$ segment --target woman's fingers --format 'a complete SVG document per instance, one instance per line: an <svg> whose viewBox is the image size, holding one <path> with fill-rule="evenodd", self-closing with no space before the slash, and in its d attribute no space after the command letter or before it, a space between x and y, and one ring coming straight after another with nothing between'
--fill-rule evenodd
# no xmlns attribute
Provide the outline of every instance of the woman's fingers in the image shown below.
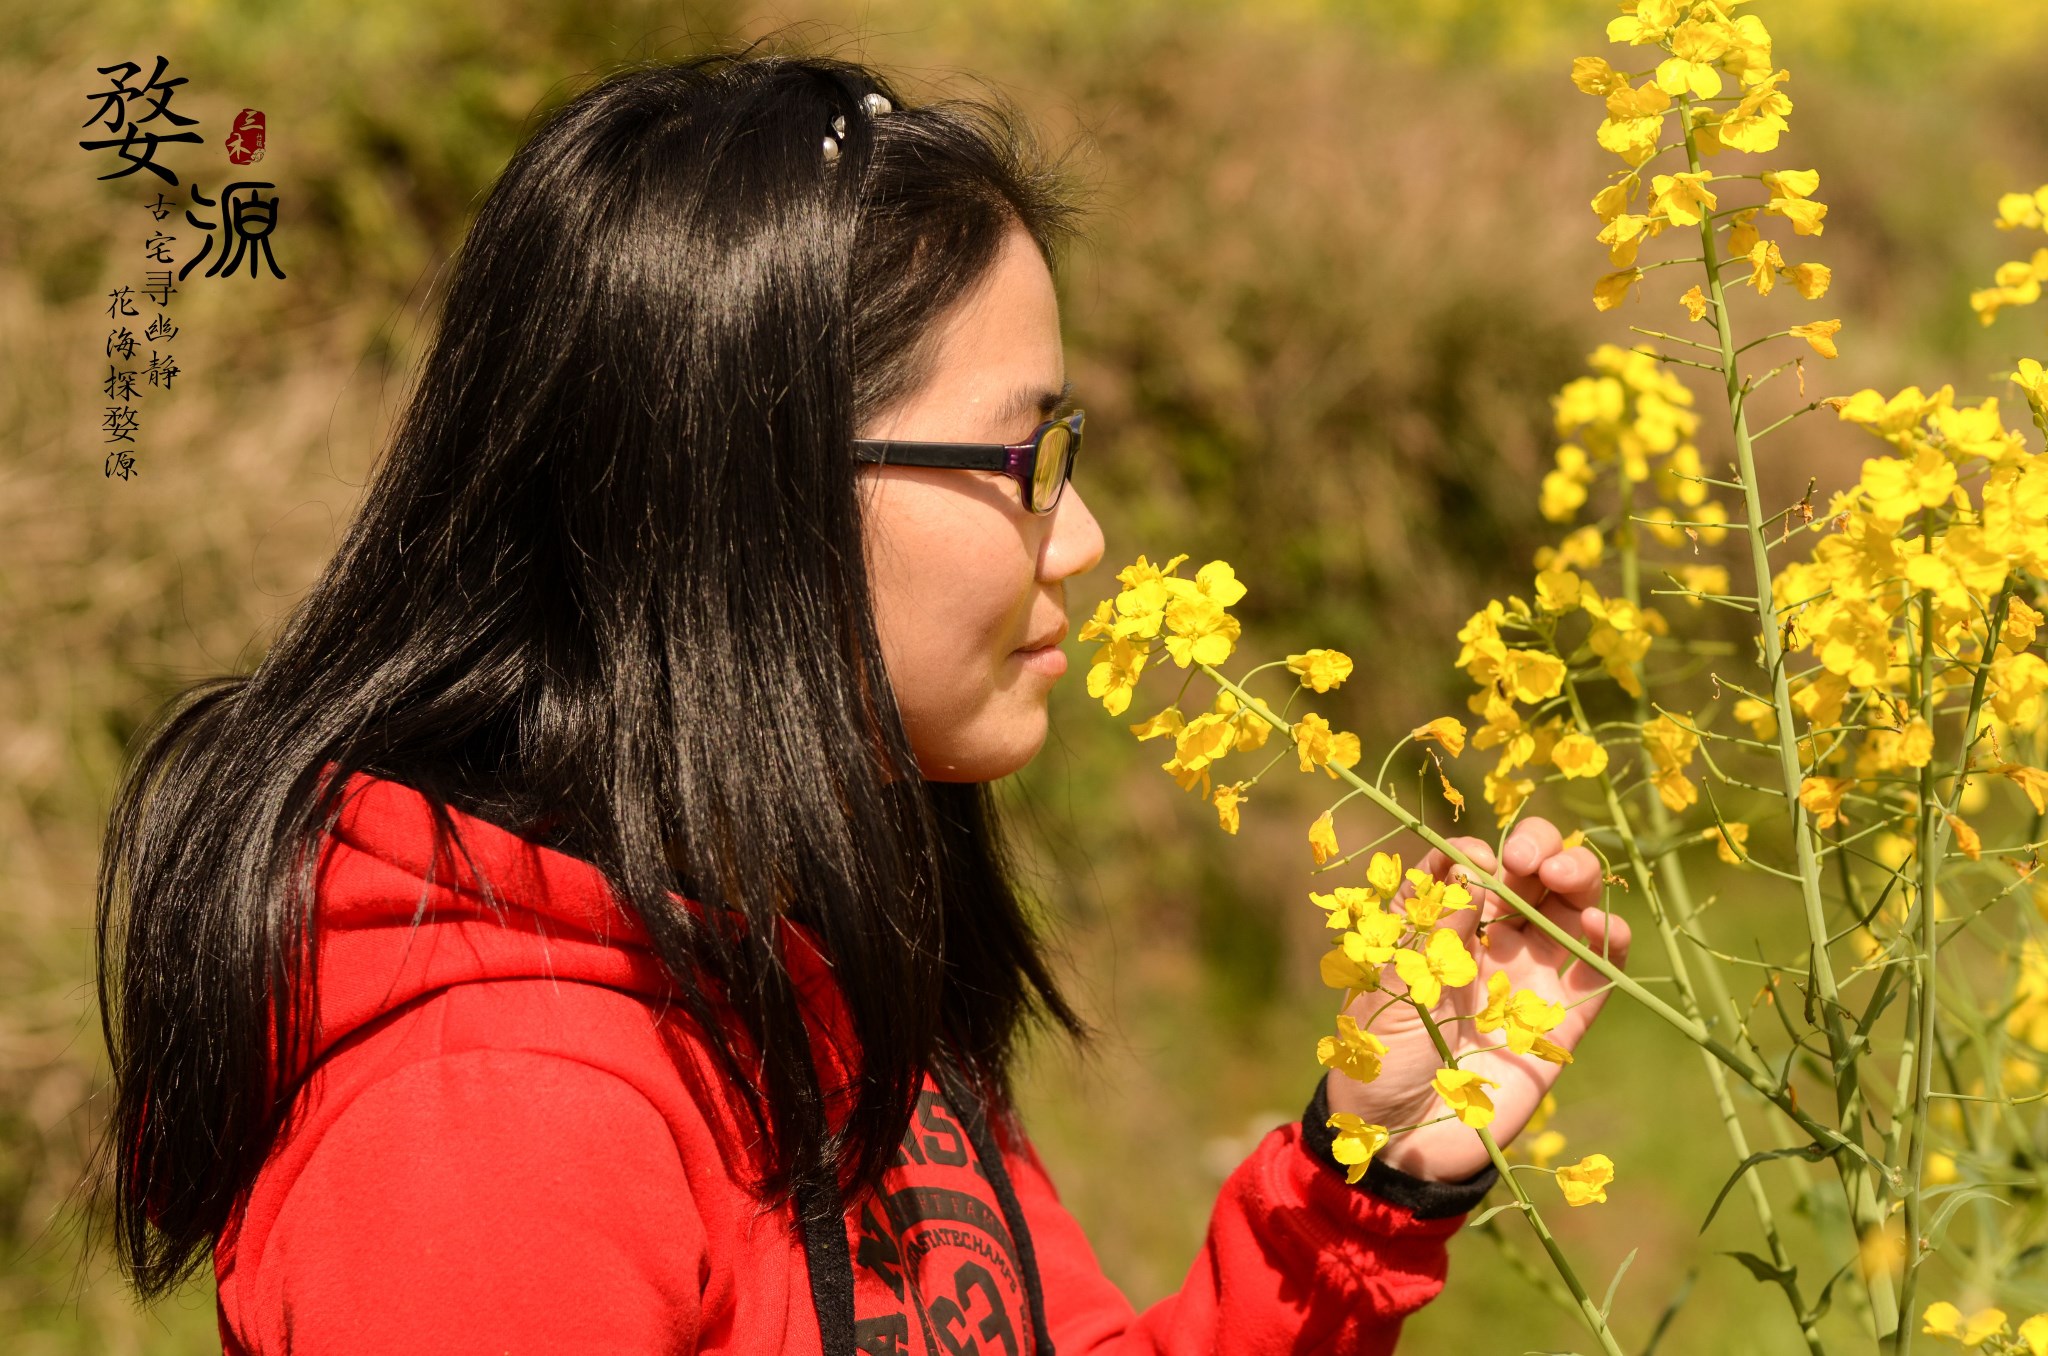
<svg viewBox="0 0 2048 1356"><path fill-rule="evenodd" d="M1447 841L1489 874L1497 871L1499 864L1490 845L1478 837L1460 836ZM1448 855L1440 849L1431 848L1418 865L1421 869L1439 879L1445 879L1453 864Z"/></svg>
<svg viewBox="0 0 2048 1356"><path fill-rule="evenodd" d="M1537 878L1551 894L1581 908L1598 905L1602 894L1602 872L1599 858L1589 848L1579 846L1558 852L1544 860L1536 871Z"/></svg>
<svg viewBox="0 0 2048 1356"><path fill-rule="evenodd" d="M1532 816L1518 822L1511 831L1503 847L1502 862L1508 872L1522 877L1534 874L1545 859L1558 852L1562 845L1562 835L1549 821L1540 817Z"/></svg>

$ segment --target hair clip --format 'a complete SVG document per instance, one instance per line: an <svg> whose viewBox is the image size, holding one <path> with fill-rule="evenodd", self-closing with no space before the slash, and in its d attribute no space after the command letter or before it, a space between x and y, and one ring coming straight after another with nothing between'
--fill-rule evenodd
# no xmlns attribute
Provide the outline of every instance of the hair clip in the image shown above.
<svg viewBox="0 0 2048 1356"><path fill-rule="evenodd" d="M831 124L831 134L821 139L821 147L824 163L833 165L839 158L841 150L840 138L844 137L847 129L845 115L834 115ZM879 116L893 111L893 105L887 97L870 91L862 96L862 107L869 116Z"/></svg>

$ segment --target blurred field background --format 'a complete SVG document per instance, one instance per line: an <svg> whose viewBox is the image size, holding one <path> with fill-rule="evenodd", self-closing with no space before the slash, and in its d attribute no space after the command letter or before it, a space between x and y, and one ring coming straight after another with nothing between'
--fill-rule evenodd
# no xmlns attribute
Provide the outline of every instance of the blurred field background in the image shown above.
<svg viewBox="0 0 2048 1356"><path fill-rule="evenodd" d="M1548 529L1533 506L1552 445L1548 400L1596 343L1677 318L1667 294L1600 316L1588 298L1605 262L1586 203L1614 162L1592 143L1600 110L1565 79L1571 56L1601 52L1612 4L1571 0L1013 0L653 4L627 0L42 6L5 0L0 90L0 495L0 1344L14 1354L214 1351L211 1277L148 1314L78 1248L83 1219L66 1204L95 1124L103 1066L90 994L90 890L100 823L127 737L169 692L202 675L250 665L338 540L429 328L428 288L525 123L610 62L789 31L815 49L882 64L918 99L994 84L1026 108L1050 145L1079 144L1094 217L1061 285L1071 374L1094 428L1082 483L1110 541L1104 566L1069 590L1082 616L1137 552L1229 558L1248 585L1242 653L1262 660L1320 643L1352 652L1362 673L1316 706L1375 744L1464 700L1452 632L1489 595L1520 586ZM1264 782L1234 840L1081 690L1087 647L1075 645L1046 751L1014 786L1045 899L1081 1002L1104 1034L1087 1058L1043 1049L1027 1071L1027 1120L1107 1269L1142 1306L1180 1283L1220 1180L1265 1128L1301 1113L1330 1011L1301 830L1326 801L1323 778ZM1998 193L2048 182L2048 2L1804 0L1760 4L1797 105L1778 165L1819 168L1829 229L1799 252L1836 270L1824 314L1844 317L1841 359L1808 367L1821 393L1953 383L1984 394L2020 351L2043 355L2042 315L2022 311L1981 330L1965 303L2013 243L1989 224ZM1684 1295L1658 1352L1790 1351L1781 1302L1715 1250L1756 1246L1740 1207L1694 1234L1730 1166L1693 1054L1618 1003L1563 1080L1557 1128L1620 1165L1607 1208L1554 1213L1583 1273L1603 1283L1636 1247L1616 1308L1638 1349L1671 1296ZM107 288L138 279L148 176L96 182L115 162L77 149L97 66L161 53L189 80L173 107L202 119L208 146L170 148L183 179L221 180L220 136L243 105L267 112L284 283L193 284L176 300L178 384L146 398L138 478L104 479L98 427ZM1456 1241L1447 1293L1408 1325L1404 1351L1583 1348L1582 1332L1477 1231ZM1781 488L1840 484L1869 449L1816 418L1770 452ZM1842 1255L1824 1228L1832 1187L1790 1228L1817 1285ZM1724 939L1778 933L1767 899L1714 915Z"/></svg>

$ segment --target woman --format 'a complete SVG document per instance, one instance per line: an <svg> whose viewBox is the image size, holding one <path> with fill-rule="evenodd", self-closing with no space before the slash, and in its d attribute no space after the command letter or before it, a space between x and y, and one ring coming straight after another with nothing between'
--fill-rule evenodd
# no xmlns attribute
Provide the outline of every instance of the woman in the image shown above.
<svg viewBox="0 0 2048 1356"><path fill-rule="evenodd" d="M1300 1124L1272 1132L1222 1187L1209 1234L1182 1290L1138 1315L1104 1277L1010 1109L1009 1058L1033 1018L1080 1035L1017 901L987 786L1036 754L1066 626L1065 580L1097 564L1104 542L1077 486L1052 267L1075 214L1019 126L973 102L910 109L875 73L842 61L732 53L622 71L560 109L514 156L468 234L417 389L342 547L253 674L200 684L145 734L111 819L100 884L101 988L118 1088L110 1140L121 1257L144 1296L160 1295L212 1255L228 1352L1082 1351L1389 1350L1403 1318L1441 1286L1445 1239L1493 1179L1471 1133L1452 1123L1400 1136L1355 1185L1328 1155L1332 1107L1396 1125L1428 1119L1435 1057L1420 1031L1390 1031L1387 1073L1369 1085L1331 1074ZM1561 921L1621 954L1627 931L1596 908L1598 864L1534 819L1508 841L1505 868ZM1487 960L1574 998L1591 990L1558 949L1503 922ZM1500 1054L1500 1137L1524 1124L1556 1066ZM1596 993L1553 1036L1569 1047L1600 1006Z"/></svg>

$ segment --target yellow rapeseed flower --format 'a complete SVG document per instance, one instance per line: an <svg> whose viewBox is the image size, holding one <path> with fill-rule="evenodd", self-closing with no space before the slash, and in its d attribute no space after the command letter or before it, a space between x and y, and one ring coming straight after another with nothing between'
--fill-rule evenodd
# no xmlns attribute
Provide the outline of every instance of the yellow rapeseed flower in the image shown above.
<svg viewBox="0 0 2048 1356"><path fill-rule="evenodd" d="M1217 785L1212 796L1212 802L1218 814L1219 822L1224 831L1234 835L1240 831L1240 806L1246 798L1244 782Z"/></svg>
<svg viewBox="0 0 2048 1356"><path fill-rule="evenodd" d="M2002 653L2013 654L2024 650L2032 645L2037 631L2044 622L2043 614L2034 610L2023 600L2015 597L2008 600L2008 612L2000 633L2000 648Z"/></svg>
<svg viewBox="0 0 2048 1356"><path fill-rule="evenodd" d="M1192 664L1219 665L1229 658L1241 633L1241 623L1212 596L1199 593L1183 593L1172 598L1164 607L1164 619L1170 633L1165 638L1164 645L1175 664L1184 668Z"/></svg>
<svg viewBox="0 0 2048 1356"><path fill-rule="evenodd" d="M1548 546L1540 547L1533 562L1538 569L1545 569L1554 564L1585 570L1598 566L1604 556L1605 544L1598 528L1587 524L1571 532L1555 547Z"/></svg>
<svg viewBox="0 0 2048 1356"><path fill-rule="evenodd" d="M1981 1309L1966 1317L1949 1301L1938 1301L1928 1305L1923 1312L1923 1333L1951 1338L1966 1347L1978 1347L2005 1329L2008 1315L1998 1308Z"/></svg>
<svg viewBox="0 0 2048 1356"><path fill-rule="evenodd" d="M1311 825L1308 832L1308 840L1316 864L1320 866L1339 851L1331 811L1325 810Z"/></svg>
<svg viewBox="0 0 2048 1356"><path fill-rule="evenodd" d="M1803 777L1798 793L1798 801L1807 811L1815 816L1815 826L1823 831L1839 821L1847 823L1847 818L1841 811L1841 800L1853 784L1853 779L1815 776Z"/></svg>
<svg viewBox="0 0 2048 1356"><path fill-rule="evenodd" d="M2048 282L2048 246L2035 250L2031 259L2007 261L1994 270L1994 287L1971 292L1969 302L1982 324L1989 325L2003 306L2031 305L2040 299L2043 282Z"/></svg>
<svg viewBox="0 0 2048 1356"><path fill-rule="evenodd" d="M1463 723L1453 717L1446 716L1434 719L1412 730L1411 737L1421 741L1434 741L1441 744L1453 758L1463 753L1467 738L1467 730Z"/></svg>
<svg viewBox="0 0 2048 1356"><path fill-rule="evenodd" d="M1500 1086L1497 1082L1469 1070L1446 1067L1439 1069L1432 1079L1432 1086L1464 1125L1475 1129L1488 1127L1494 1117L1495 1108L1485 1088Z"/></svg>
<svg viewBox="0 0 2048 1356"><path fill-rule="evenodd" d="M1842 323L1839 319L1829 319L1791 326L1788 331L1792 336L1804 338L1821 357L1832 359L1839 355L1837 346L1832 336L1840 330Z"/></svg>
<svg viewBox="0 0 2048 1356"><path fill-rule="evenodd" d="M1476 978L1477 966L1459 935L1450 928L1439 928L1434 931L1423 949L1402 948L1394 952L1393 959L1397 974L1407 987L1409 997L1426 1008L1433 1007L1439 999L1444 988L1461 988Z"/></svg>
<svg viewBox="0 0 2048 1356"><path fill-rule="evenodd" d="M1340 685L1353 672L1353 660L1341 651L1331 649L1313 648L1305 652L1286 656L1286 668L1300 677L1302 685L1319 693L1330 691Z"/></svg>
<svg viewBox="0 0 2048 1356"><path fill-rule="evenodd" d="M1768 295L1774 286L1778 274L1785 264L1776 241L1761 240L1752 247L1747 256L1751 266L1749 276L1743 280L1745 284L1754 287L1760 295Z"/></svg>
<svg viewBox="0 0 2048 1356"><path fill-rule="evenodd" d="M1527 778L1515 778L1508 772L1498 770L1485 774L1483 792L1496 815L1498 827L1506 827L1514 818L1523 804L1535 789L1534 781Z"/></svg>
<svg viewBox="0 0 2048 1356"><path fill-rule="evenodd" d="M1817 191L1819 178L1818 171L1810 170L1789 170L1767 171L1762 174L1761 179L1770 196L1797 199L1809 198Z"/></svg>
<svg viewBox="0 0 2048 1356"><path fill-rule="evenodd" d="M1596 281L1593 295L1596 309L1603 311L1614 309L1626 298L1629 288L1643 277L1642 269L1631 267L1604 275Z"/></svg>
<svg viewBox="0 0 2048 1356"><path fill-rule="evenodd" d="M1993 224L2002 230L2025 229L2042 229L2048 218L2048 184L2032 193L2014 192L2001 195L1997 203L1998 210Z"/></svg>
<svg viewBox="0 0 2048 1356"><path fill-rule="evenodd" d="M1253 751L1264 746L1272 730L1271 724L1248 707L1242 707L1235 696L1227 690L1219 689L1212 707L1213 713L1226 717L1234 732L1234 750L1241 752Z"/></svg>
<svg viewBox="0 0 2048 1356"><path fill-rule="evenodd" d="M1346 1182L1356 1183L1365 1173L1372 1159L1391 1138L1386 1126L1367 1122L1352 1113L1336 1112L1327 1117L1326 1126L1337 1130L1332 1145L1332 1157L1346 1168Z"/></svg>
<svg viewBox="0 0 2048 1356"><path fill-rule="evenodd" d="M1712 125L1714 139L1720 147L1746 153L1764 153L1776 149L1781 134L1788 125L1784 117L1792 110L1792 100L1776 87L1790 78L1789 71L1781 69L1750 84L1741 100Z"/></svg>
<svg viewBox="0 0 2048 1356"><path fill-rule="evenodd" d="M1584 93L1603 98L1614 91L1627 85L1628 77L1615 69L1601 56L1574 58L1571 80Z"/></svg>
<svg viewBox="0 0 2048 1356"><path fill-rule="evenodd" d="M1663 43L1691 7L1687 0L1638 0L1629 13L1609 21L1606 31L1609 42L1643 45Z"/></svg>
<svg viewBox="0 0 2048 1356"><path fill-rule="evenodd" d="M1192 581L1170 580L1168 586L1183 594L1198 594L1211 600L1221 607L1235 606L1247 592L1246 586L1236 578L1233 566L1218 558L1202 565Z"/></svg>
<svg viewBox="0 0 2048 1356"><path fill-rule="evenodd" d="M1347 1014L1336 1017L1337 1035L1320 1037L1317 1049L1318 1061L1324 1066L1341 1072L1359 1082L1370 1082L1378 1077L1388 1048L1375 1034L1360 1028L1356 1020Z"/></svg>
<svg viewBox="0 0 2048 1356"><path fill-rule="evenodd" d="M1981 860L1981 839L1976 830L1964 820L1954 814L1949 814L1944 817L1954 835L1957 847L1972 861Z"/></svg>
<svg viewBox="0 0 2048 1356"><path fill-rule="evenodd" d="M1817 300L1827 292L1831 282L1831 270L1828 265L1817 263L1800 263L1785 267L1782 271L1806 300Z"/></svg>
<svg viewBox="0 0 2048 1356"><path fill-rule="evenodd" d="M1828 209L1826 204L1811 200L1779 197L1770 200L1764 209L1765 213L1783 216L1792 223L1795 234L1803 236L1824 234L1824 219Z"/></svg>
<svg viewBox="0 0 2048 1356"><path fill-rule="evenodd" d="M1310 900L1326 912L1326 926L1334 931L1351 928L1354 918L1378 908L1378 897L1369 889L1353 886L1340 886L1329 892L1310 891Z"/></svg>
<svg viewBox="0 0 2048 1356"><path fill-rule="evenodd" d="M1484 1034L1500 1030L1509 1049L1518 1054L1531 1054L1561 1064L1573 1062L1571 1054L1545 1037L1565 1016L1563 1003L1545 1000L1531 989L1513 990L1511 981L1506 971L1495 971L1489 978L1487 986L1488 1004L1474 1019L1475 1029Z"/></svg>
<svg viewBox="0 0 2048 1356"><path fill-rule="evenodd" d="M1508 651L1497 673L1502 688L1519 701L1530 704L1545 701L1561 692L1566 670L1564 662L1553 654L1535 650L1522 649Z"/></svg>
<svg viewBox="0 0 2048 1356"><path fill-rule="evenodd" d="M1375 903L1355 915L1352 928L1339 939L1339 950L1352 963L1361 967L1371 966L1375 972L1394 958L1396 949L1408 932L1408 924L1402 915L1390 913Z"/></svg>
<svg viewBox="0 0 2048 1356"><path fill-rule="evenodd" d="M1103 599L1097 603L1093 616L1083 623L1076 638L1082 642L1099 639L1106 640L1113 637L1113 624L1115 616L1114 599Z"/></svg>
<svg viewBox="0 0 2048 1356"><path fill-rule="evenodd" d="M1640 187L1640 177L1631 170L1621 174L1615 182L1602 189L1590 202L1591 209L1599 216L1603 223L1611 221L1624 212Z"/></svg>
<svg viewBox="0 0 2048 1356"><path fill-rule="evenodd" d="M1653 82L1631 89L1625 82L1605 97L1607 116L1596 131L1596 140L1601 147L1618 155L1632 168L1642 165L1654 156L1662 136L1664 116L1672 107L1671 96Z"/></svg>
<svg viewBox="0 0 2048 1356"><path fill-rule="evenodd" d="M1614 1180L1614 1164L1606 1154L1594 1153L1584 1157L1576 1163L1557 1168L1555 1177L1568 1205L1575 1207L1591 1203L1603 1203L1607 1200L1606 1187Z"/></svg>
<svg viewBox="0 0 2048 1356"><path fill-rule="evenodd" d="M2036 814L2048 814L2048 771L2013 763L2003 763L1986 769L1991 773L2006 777L2022 790L2034 807Z"/></svg>
<svg viewBox="0 0 2048 1356"><path fill-rule="evenodd" d="M1369 860L1367 871L1368 884L1379 900L1390 900L1398 890L1403 877L1402 859L1399 855L1375 851Z"/></svg>
<svg viewBox="0 0 2048 1356"><path fill-rule="evenodd" d="M1134 563L1119 570L1116 577L1126 590L1133 589L1145 583L1161 580L1175 570L1179 564L1189 558L1186 552L1176 555L1162 565L1153 565L1142 552Z"/></svg>
<svg viewBox="0 0 2048 1356"><path fill-rule="evenodd" d="M1575 731L1559 739L1552 753L1552 762L1566 779L1596 776L1606 769L1608 758L1605 748L1589 735Z"/></svg>
<svg viewBox="0 0 2048 1356"><path fill-rule="evenodd" d="M1409 923L1419 929L1434 928L1444 915L1472 907L1472 897L1461 882L1440 880L1417 867L1405 873L1412 892L1403 904L1403 913Z"/></svg>
<svg viewBox="0 0 2048 1356"><path fill-rule="evenodd" d="M1328 987L1348 992L1373 990L1379 987L1379 967L1368 967L1350 957L1341 946L1325 953L1319 964L1319 974Z"/></svg>
<svg viewBox="0 0 2048 1356"><path fill-rule="evenodd" d="M1321 715L1311 712L1291 728L1297 751L1300 770L1306 772L1320 766L1332 780L1336 779L1335 767L1352 767L1361 758L1361 742L1356 732L1335 732Z"/></svg>
<svg viewBox="0 0 2048 1356"><path fill-rule="evenodd" d="M1150 654L1147 648L1125 639L1114 639L1098 647L1087 677L1087 691L1090 696L1101 700L1109 715L1121 715L1128 707L1137 682Z"/></svg>
<svg viewBox="0 0 2048 1356"><path fill-rule="evenodd" d="M1708 305L1708 301L1698 284L1693 284L1679 299L1691 320L1696 322L1704 319Z"/></svg>
<svg viewBox="0 0 2048 1356"><path fill-rule="evenodd" d="M1696 225L1717 207L1717 196L1705 186L1713 176L1702 172L1680 172L1670 175L1657 174L1651 180L1651 199L1654 210L1662 213L1672 225Z"/></svg>
<svg viewBox="0 0 2048 1356"><path fill-rule="evenodd" d="M1536 604L1540 611L1552 614L1561 614L1575 609L1580 606L1584 586L1580 576L1559 565L1540 571L1535 580Z"/></svg>
<svg viewBox="0 0 2048 1356"><path fill-rule="evenodd" d="M1669 49L1673 55L1658 64L1654 78L1661 89L1673 95L1690 94L1697 99L1713 99L1721 93L1722 85L1721 74L1716 65L1731 47L1729 31L1719 23L1689 21L1679 25L1670 34Z"/></svg>
<svg viewBox="0 0 2048 1356"><path fill-rule="evenodd" d="M1165 734L1178 734L1184 727L1182 714L1177 706L1171 706L1141 722L1130 724L1129 728L1140 742Z"/></svg>

